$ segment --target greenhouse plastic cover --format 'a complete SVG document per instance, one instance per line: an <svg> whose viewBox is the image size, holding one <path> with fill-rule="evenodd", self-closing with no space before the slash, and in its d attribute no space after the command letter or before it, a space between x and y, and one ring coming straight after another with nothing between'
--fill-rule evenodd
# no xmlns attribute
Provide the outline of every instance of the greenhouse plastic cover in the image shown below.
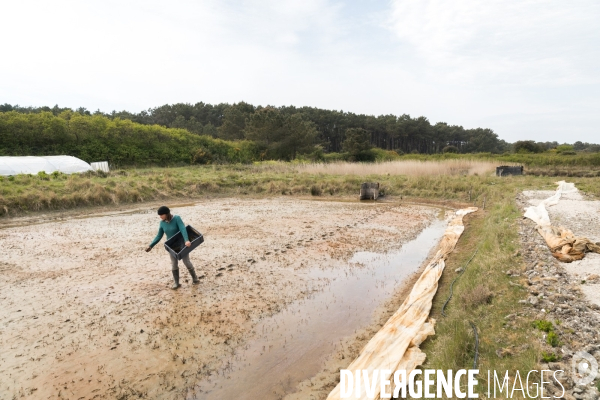
<svg viewBox="0 0 600 400"><path fill-rule="evenodd" d="M556 182L558 186L554 195L540 202L538 206L534 207L528 207L525 211L524 216L530 219L540 226L547 227L552 225L546 208L557 204L563 194L574 193L578 191L574 184L563 181Z"/></svg>
<svg viewBox="0 0 600 400"><path fill-rule="evenodd" d="M575 236L572 231L564 227L557 227L552 225L546 208L558 204L563 194L576 193L579 191L574 184L559 180L557 189L554 195L540 202L538 206L531 206L526 209L524 216L534 221L537 225L536 229L546 242L553 256L560 261L567 263L583 259L586 253L591 252L600 253L600 246L589 239L585 237Z"/></svg>
<svg viewBox="0 0 600 400"><path fill-rule="evenodd" d="M86 172L92 170L91 166L83 160L70 156L62 155L60 156L49 156L37 157L33 156L15 157L0 157L0 175L35 174L41 171L48 173L58 171L67 174Z"/></svg>

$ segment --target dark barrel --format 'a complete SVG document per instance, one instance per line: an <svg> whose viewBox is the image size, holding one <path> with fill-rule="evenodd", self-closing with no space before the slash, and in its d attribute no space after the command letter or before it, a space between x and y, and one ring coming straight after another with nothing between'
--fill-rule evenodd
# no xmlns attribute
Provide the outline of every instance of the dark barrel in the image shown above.
<svg viewBox="0 0 600 400"><path fill-rule="evenodd" d="M379 183L366 182L361 184L359 199L362 200L376 200L379 196Z"/></svg>
<svg viewBox="0 0 600 400"><path fill-rule="evenodd" d="M500 167L496 167L496 176L500 176L519 175L523 175L523 166L498 166Z"/></svg>

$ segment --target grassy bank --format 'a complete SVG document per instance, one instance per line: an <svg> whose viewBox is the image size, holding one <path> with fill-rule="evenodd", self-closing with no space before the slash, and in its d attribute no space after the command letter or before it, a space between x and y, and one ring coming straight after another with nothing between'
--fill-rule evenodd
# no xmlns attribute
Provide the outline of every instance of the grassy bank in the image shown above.
<svg viewBox="0 0 600 400"><path fill-rule="evenodd" d="M529 176L499 179L489 173L468 175L462 168L450 169L448 175L428 174L397 175L394 171L385 173L379 164L372 164L362 168L361 173L343 174L337 170L304 170L302 165L274 162L267 162L250 165L218 165L118 170L108 174L100 173L75 174L71 175L57 174L19 175L12 177L0 177L0 216L14 215L32 211L70 209L74 207L133 203L181 198L199 198L215 196L237 196L241 195L264 196L282 195L319 196L357 196L361 181L379 181L387 195L457 201L482 204L484 200L495 201L508 190L508 194L512 196L518 188L545 185L550 189L555 179ZM600 196L600 192L595 186L584 183L593 179L587 178L577 178L583 189ZM432 171L427 163L422 163L422 170Z"/></svg>
<svg viewBox="0 0 600 400"><path fill-rule="evenodd" d="M549 151L547 152L534 154L528 153L507 153L501 154L483 153L461 154L448 153L444 154L423 155L417 154L407 154L397 157L403 160L410 160L429 161L459 159L490 161L498 164L509 163L522 164L528 169L548 169L557 168L567 170L574 168L587 167L596 170L600 169L600 153L596 153L578 152L574 154L566 153L559 153L555 151Z"/></svg>
<svg viewBox="0 0 600 400"><path fill-rule="evenodd" d="M456 154L452 153L428 155L414 154L406 154L401 156L389 151L377 150L377 161L427 162L441 162L448 161L490 164L494 166L507 165L524 165L524 174L537 176L570 177L600 177L600 153L576 152L575 154L552 151L536 154L528 154L510 153L498 154L486 153Z"/></svg>
<svg viewBox="0 0 600 400"><path fill-rule="evenodd" d="M541 347L532 327L532 319L518 317L519 310L524 307L517 302L525 297L524 289L509 284L510 279L505 271L519 271L523 268L520 258L516 256L519 245L515 221L521 217L514 203L508 196L468 219L465 231L455 251L449 258L434 301L431 317L436 319L436 335L425 342L422 347L428 358L423 368L442 369L472 369L474 365L475 341L472 324L477 328L479 342L477 367L480 372L478 393L486 394L488 385L487 372L496 370L501 381L505 371L510 371L509 376L514 377L517 370L523 378L541 362ZM453 290L453 296L445 308L446 317L442 315L442 309L448 298L452 281L457 278ZM456 270L466 266L465 272L460 276ZM492 375L490 386L494 384Z"/></svg>
<svg viewBox="0 0 600 400"><path fill-rule="evenodd" d="M556 189L550 179L529 177L525 179L501 180L495 190L487 192L491 200L487 208L467 218L466 229L455 250L449 258L434 301L431 316L436 319L436 335L425 342L422 347L427 355L427 360L423 368L443 369L473 368L475 353L475 337L471 323L475 325L478 333L479 347L477 367L480 371L478 394L486 393L488 385L487 372L492 371L491 384L493 388L493 371L497 371L500 379L505 371L509 371L512 387L515 371L519 371L524 383L528 372L539 368L539 362L554 361L544 352L539 330L534 328L534 321L518 302L526 297L528 292L511 277L509 272L522 273L525 268L519 249L518 223L522 216L515 202L514 194L527 189ZM600 179L568 179L583 191L598 195L600 188ZM450 287L455 278L454 293L445 310L446 317L441 314L450 293ZM468 265L461 277L456 270ZM531 379L540 380L539 374Z"/></svg>

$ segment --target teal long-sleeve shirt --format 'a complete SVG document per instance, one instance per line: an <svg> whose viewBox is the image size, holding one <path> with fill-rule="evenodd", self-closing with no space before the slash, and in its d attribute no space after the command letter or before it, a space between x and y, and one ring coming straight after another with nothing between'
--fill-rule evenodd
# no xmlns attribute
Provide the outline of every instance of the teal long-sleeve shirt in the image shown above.
<svg viewBox="0 0 600 400"><path fill-rule="evenodd" d="M158 232L156 236L150 245L151 248L155 246L162 238L165 233L167 236L167 240L179 232L181 232L183 236L185 242L189 241L186 229L181 218L175 214L170 222L162 221L160 223Z"/></svg>

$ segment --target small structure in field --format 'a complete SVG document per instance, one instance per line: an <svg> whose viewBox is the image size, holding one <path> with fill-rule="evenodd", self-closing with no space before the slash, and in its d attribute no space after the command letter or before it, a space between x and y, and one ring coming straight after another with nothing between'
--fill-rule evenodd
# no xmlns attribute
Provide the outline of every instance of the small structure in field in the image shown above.
<svg viewBox="0 0 600 400"><path fill-rule="evenodd" d="M376 200L379 196L379 183L366 182L361 184L360 193L360 195L359 199L362 200Z"/></svg>
<svg viewBox="0 0 600 400"><path fill-rule="evenodd" d="M500 167L496 167L496 176L500 176L519 175L523 175L523 166L498 166Z"/></svg>
<svg viewBox="0 0 600 400"><path fill-rule="evenodd" d="M106 173L108 173L110 172L108 162L106 161L102 161L100 162L93 162L90 164L93 170L96 171L102 171Z"/></svg>

